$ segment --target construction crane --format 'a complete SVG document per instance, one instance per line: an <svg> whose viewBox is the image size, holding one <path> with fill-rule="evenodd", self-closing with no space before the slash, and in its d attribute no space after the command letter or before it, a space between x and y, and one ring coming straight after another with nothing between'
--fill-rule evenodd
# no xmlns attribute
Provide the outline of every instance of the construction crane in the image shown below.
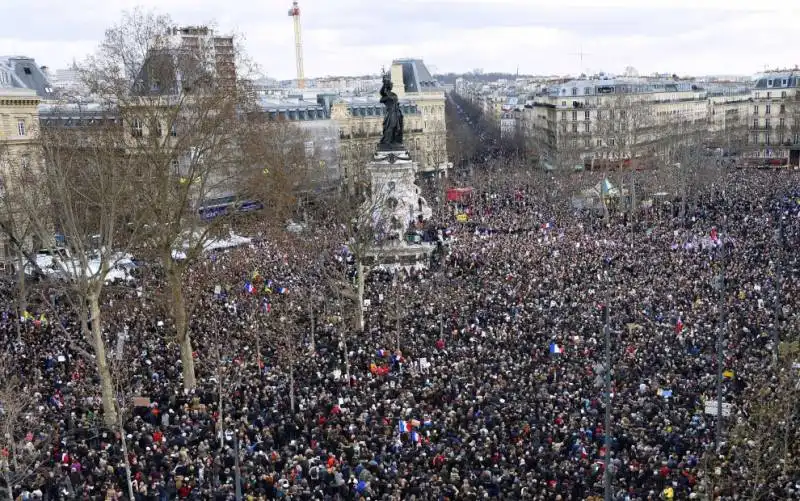
<svg viewBox="0 0 800 501"><path fill-rule="evenodd" d="M296 68L298 87L302 89L305 87L305 83L303 65L303 57L301 31L300 18L300 10L298 4L298 0L294 0L292 7L288 10L288 15L293 18L294 23L295 45Z"/></svg>

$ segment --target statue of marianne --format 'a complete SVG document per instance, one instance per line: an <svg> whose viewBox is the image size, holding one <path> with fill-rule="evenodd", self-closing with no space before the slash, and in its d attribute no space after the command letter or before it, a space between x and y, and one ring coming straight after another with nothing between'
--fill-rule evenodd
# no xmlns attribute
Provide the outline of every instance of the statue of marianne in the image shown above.
<svg viewBox="0 0 800 501"><path fill-rule="evenodd" d="M398 96L392 90L393 85L390 76L384 73L383 78L383 84L380 90L380 101L385 107L385 114L383 124L383 131L381 139L378 145L378 151L391 151L404 150L403 139L403 115L399 105Z"/></svg>

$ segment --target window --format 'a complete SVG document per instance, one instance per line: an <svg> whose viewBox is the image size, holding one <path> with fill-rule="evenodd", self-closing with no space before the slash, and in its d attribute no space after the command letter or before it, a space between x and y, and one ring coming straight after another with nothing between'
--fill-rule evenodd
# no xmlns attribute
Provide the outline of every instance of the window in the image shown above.
<svg viewBox="0 0 800 501"><path fill-rule="evenodd" d="M754 119L753 122L753 126L754 128L758 128L759 126L759 121L758 119Z"/></svg>
<svg viewBox="0 0 800 501"><path fill-rule="evenodd" d="M577 90L579 90L575 87L574 86L571 90L573 96L576 96L577 94Z"/></svg>
<svg viewBox="0 0 800 501"><path fill-rule="evenodd" d="M597 139L596 141L596 145L597 147L601 147L602 145L602 139Z"/></svg>
<svg viewBox="0 0 800 501"><path fill-rule="evenodd" d="M170 136L175 137L177 136L177 129L175 124L172 124L170 128ZM340 133L341 135L341 132Z"/></svg>
<svg viewBox="0 0 800 501"><path fill-rule="evenodd" d="M562 106L566 106L566 101L562 101Z"/></svg>
<svg viewBox="0 0 800 501"><path fill-rule="evenodd" d="M768 115L770 114L771 110L771 105L769 104L768 103L765 107L765 114Z"/></svg>
<svg viewBox="0 0 800 501"><path fill-rule="evenodd" d="M578 112L574 111L572 113L572 119L573 121L577 120L577 113Z"/></svg>
<svg viewBox="0 0 800 501"><path fill-rule="evenodd" d="M141 122L138 118L134 118L132 122L132 126L131 135L134 137L142 137L143 133L142 123Z"/></svg>
<svg viewBox="0 0 800 501"><path fill-rule="evenodd" d="M591 111L587 110L585 112L585 120L590 120L590 112Z"/></svg>
<svg viewBox="0 0 800 501"><path fill-rule="evenodd" d="M590 124L587 122L585 122L584 125L584 131L588 133L590 130Z"/></svg>
<svg viewBox="0 0 800 501"><path fill-rule="evenodd" d="M24 120L18 120L18 135L20 136L24 136L26 135L25 122Z"/></svg>
<svg viewBox="0 0 800 501"><path fill-rule="evenodd" d="M753 113L754 115L758 115L759 112L758 105L755 105L753 108Z"/></svg>
<svg viewBox="0 0 800 501"><path fill-rule="evenodd" d="M564 111L562 111L561 118L562 121L565 121L567 119L566 114L566 112Z"/></svg>
<svg viewBox="0 0 800 501"><path fill-rule="evenodd" d="M598 121L602 120L602 112L601 110L597 110L597 119Z"/></svg>
<svg viewBox="0 0 800 501"><path fill-rule="evenodd" d="M578 132L577 123L573 123L572 126L572 131L573 133L577 133Z"/></svg>
<svg viewBox="0 0 800 501"><path fill-rule="evenodd" d="M153 120L151 124L150 131L151 136L156 137L161 137L163 134L162 128L160 122L157 120Z"/></svg>
<svg viewBox="0 0 800 501"><path fill-rule="evenodd" d="M781 103L779 111L780 114L784 114L785 112L785 105Z"/></svg>
<svg viewBox="0 0 800 501"><path fill-rule="evenodd" d="M173 171L177 171L180 165L179 160L177 159L172 159L171 162L171 167Z"/></svg>
<svg viewBox="0 0 800 501"><path fill-rule="evenodd" d="M31 69L29 67L25 67L23 70L25 75L31 75L32 73Z"/></svg>
<svg viewBox="0 0 800 501"><path fill-rule="evenodd" d="M588 138L587 137L584 141L584 146L585 148L589 148L591 145L591 140Z"/></svg>
<svg viewBox="0 0 800 501"><path fill-rule="evenodd" d="M611 147L614 147L615 145L615 138L611 138L609 142Z"/></svg>
<svg viewBox="0 0 800 501"><path fill-rule="evenodd" d="M787 94L786 95L786 91L782 91L781 94L781 98L785 98Z"/></svg>
<svg viewBox="0 0 800 501"><path fill-rule="evenodd" d="M771 92L768 91L766 94L766 98L769 99L771 98Z"/></svg>
<svg viewBox="0 0 800 501"><path fill-rule="evenodd" d="M770 119L765 119L765 128L768 129L770 128Z"/></svg>
<svg viewBox="0 0 800 501"><path fill-rule="evenodd" d="M771 79L770 78L767 82L767 86L770 87L774 86L773 85L773 80Z"/></svg>
<svg viewBox="0 0 800 501"><path fill-rule="evenodd" d="M779 127L780 129L784 129L785 127L785 120L784 118L780 118L779 121Z"/></svg>
<svg viewBox="0 0 800 501"><path fill-rule="evenodd" d="M781 85L785 87L787 84L787 79L784 78L783 80L782 78Z"/></svg>
<svg viewBox="0 0 800 501"><path fill-rule="evenodd" d="M584 94L586 95L590 95L591 93L591 87L585 87L584 90Z"/></svg>

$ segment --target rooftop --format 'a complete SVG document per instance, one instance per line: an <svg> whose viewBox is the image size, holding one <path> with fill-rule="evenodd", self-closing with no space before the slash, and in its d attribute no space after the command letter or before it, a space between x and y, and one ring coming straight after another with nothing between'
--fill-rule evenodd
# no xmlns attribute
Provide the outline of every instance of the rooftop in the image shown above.
<svg viewBox="0 0 800 501"><path fill-rule="evenodd" d="M422 92L429 90L439 89L439 83L433 77L421 59L398 59L393 61L393 65L398 64L402 66L403 83L405 88L405 93L413 93Z"/></svg>
<svg viewBox="0 0 800 501"><path fill-rule="evenodd" d="M33 58L22 56L2 56L0 59L0 88L25 88L33 90L42 98L46 99L53 97L53 87L45 74L38 66Z"/></svg>

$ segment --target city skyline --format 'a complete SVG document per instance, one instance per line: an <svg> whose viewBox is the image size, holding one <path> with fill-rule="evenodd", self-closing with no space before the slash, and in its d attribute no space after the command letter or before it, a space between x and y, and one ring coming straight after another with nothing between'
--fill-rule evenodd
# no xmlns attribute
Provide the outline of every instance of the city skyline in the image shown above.
<svg viewBox="0 0 800 501"><path fill-rule="evenodd" d="M567 0L557 6L537 0L408 0L387 4L366 4L357 0L340 0L334 4L320 0L300 0L306 78L375 74L394 59L406 57L423 58L434 71L462 73L478 68L486 71L533 74L621 73L630 65L643 74L658 72L698 75L717 74L747 75L778 67L791 67L798 63L790 33L795 22L800 20L800 9L780 6L773 0L757 2L708 0L691 2L687 0L651 1L646 8L631 0ZM270 0L266 5L230 0L222 13L217 2L177 0L166 10L153 0L120 0L96 4L81 0L65 4L45 0L34 0L26 4L8 4L0 8L0 18L10 20L0 39L0 55L25 55L53 69L63 68L93 52L107 29L120 21L122 12L139 6L170 15L177 25L212 24L222 33L238 35L249 59L257 63L259 71L275 79L292 79L295 75L293 27L287 13L291 0ZM25 22L33 15L37 23Z"/></svg>

